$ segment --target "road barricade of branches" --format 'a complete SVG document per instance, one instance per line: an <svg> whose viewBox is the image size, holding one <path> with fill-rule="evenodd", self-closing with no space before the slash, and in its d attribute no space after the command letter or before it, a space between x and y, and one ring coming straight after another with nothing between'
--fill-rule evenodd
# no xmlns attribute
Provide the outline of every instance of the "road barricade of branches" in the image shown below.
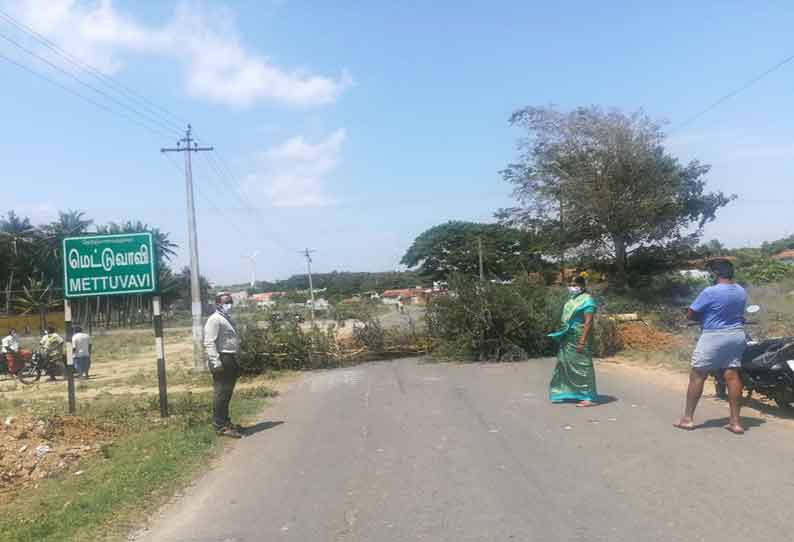
<svg viewBox="0 0 794 542"><path fill-rule="evenodd" d="M242 332L241 367L244 373L254 374L274 370L301 370L331 368L350 365L366 361L405 356L426 354L432 349L432 341L423 333L414 329L384 329L378 319L372 318L356 324L350 337L340 338L334 324L324 329L317 327L304 331L299 325L273 326L263 328L256 326L246 326Z"/></svg>

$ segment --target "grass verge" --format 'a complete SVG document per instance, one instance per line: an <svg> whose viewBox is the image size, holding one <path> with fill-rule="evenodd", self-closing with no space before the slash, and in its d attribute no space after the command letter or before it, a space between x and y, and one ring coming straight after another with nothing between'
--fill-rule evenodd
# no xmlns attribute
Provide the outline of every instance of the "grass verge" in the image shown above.
<svg viewBox="0 0 794 542"><path fill-rule="evenodd" d="M43 480L37 488L25 490L3 509L0 518L0 540L12 542L34 542L117 540L136 525L144 512L153 508L189 481L198 468L222 446L210 426L211 394L181 393L170 397L171 417L163 421L157 416L158 405L156 396L100 397L82 407L80 415L111 424L119 429L121 435L111 444L102 448L98 456L88 459L59 476ZM249 419L261 410L273 391L264 387L242 390L235 394L232 409L236 419ZM63 412L61 404L48 403L41 408Z"/></svg>

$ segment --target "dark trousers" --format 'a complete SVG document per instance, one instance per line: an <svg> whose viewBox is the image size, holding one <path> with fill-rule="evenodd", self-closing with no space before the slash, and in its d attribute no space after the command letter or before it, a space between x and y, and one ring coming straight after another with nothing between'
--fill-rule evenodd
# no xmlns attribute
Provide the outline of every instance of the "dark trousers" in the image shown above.
<svg viewBox="0 0 794 542"><path fill-rule="evenodd" d="M231 423L229 412L229 406L240 371L236 356L232 354L221 354L220 357L223 367L222 371L213 374L213 389L214 393L213 408L213 425L216 430L222 429Z"/></svg>

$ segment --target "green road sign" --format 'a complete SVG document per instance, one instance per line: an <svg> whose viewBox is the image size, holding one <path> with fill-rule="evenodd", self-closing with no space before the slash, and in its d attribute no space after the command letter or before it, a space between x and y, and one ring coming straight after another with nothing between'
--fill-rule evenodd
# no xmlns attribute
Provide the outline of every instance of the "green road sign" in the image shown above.
<svg viewBox="0 0 794 542"><path fill-rule="evenodd" d="M63 239L62 254L64 274L64 294L66 298L72 298L103 295L111 295L153 293L157 291L157 273L151 233L133 233L129 234L84 236Z"/></svg>

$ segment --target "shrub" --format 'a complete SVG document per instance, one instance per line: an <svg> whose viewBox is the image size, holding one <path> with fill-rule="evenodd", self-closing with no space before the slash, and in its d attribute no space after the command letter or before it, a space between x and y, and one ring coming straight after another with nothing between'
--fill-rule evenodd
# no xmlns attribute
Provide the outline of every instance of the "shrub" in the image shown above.
<svg viewBox="0 0 794 542"><path fill-rule="evenodd" d="M736 263L737 280L741 283L752 285L761 285L780 282L794 279L794 266L787 265L767 257L750 254L740 254Z"/></svg>
<svg viewBox="0 0 794 542"><path fill-rule="evenodd" d="M246 326L241 333L241 349L240 360L241 368L244 373L260 373L269 370L293 370L326 368L338 365L336 358L336 342L333 328L325 331L316 328L306 333L294 324L281 327L273 327L262 329L255 326Z"/></svg>
<svg viewBox="0 0 794 542"><path fill-rule="evenodd" d="M618 324L612 319L608 317L596 317L593 332L593 355L596 357L606 357L613 356L623 348L623 343Z"/></svg>
<svg viewBox="0 0 794 542"><path fill-rule="evenodd" d="M484 283L461 276L453 276L450 281L450 295L434 298L429 304L426 318L429 335L439 341L439 351L441 355L459 357L470 360L499 360L549 354L554 351L554 343L546 335L559 326L559 317L564 298L561 291L547 288L531 282L527 279L520 279L511 284Z"/></svg>

